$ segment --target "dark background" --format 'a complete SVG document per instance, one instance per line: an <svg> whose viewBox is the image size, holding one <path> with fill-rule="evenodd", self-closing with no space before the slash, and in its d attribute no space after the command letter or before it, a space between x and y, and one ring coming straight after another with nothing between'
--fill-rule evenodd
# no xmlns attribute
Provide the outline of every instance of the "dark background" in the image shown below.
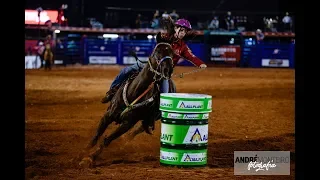
<svg viewBox="0 0 320 180"><path fill-rule="evenodd" d="M160 15L165 11L171 12L175 9L181 18L185 18L194 23L201 21L208 21L212 19L213 15L217 15L220 19L225 16L227 11L231 11L234 16L247 16L249 22L259 27L263 27L262 21L263 17L272 17L279 16L281 19L285 14L285 12L289 12L291 16L295 19L294 6L295 1L283 0L203 0L139 0L53 0L27 0L25 9L35 9L40 6L44 9L51 9L56 10L63 4L69 4L65 14L68 19L69 26L75 26L90 27L88 18L94 18L106 27L116 28L123 27L133 28L137 14L141 14L143 22L151 22L155 10L160 10ZM248 26L248 30L256 29Z"/></svg>
<svg viewBox="0 0 320 180"><path fill-rule="evenodd" d="M35 9L40 6L44 9L57 9L63 4L68 4L68 14L78 18L95 16L102 17L108 11L107 7L115 7L128 8L121 11L128 11L147 12L152 15L154 10L158 9L161 15L164 10L170 12L174 9L176 9L178 13L189 12L196 14L206 14L214 12L219 13L223 13L227 11L231 11L234 13L245 15L255 14L260 15L268 13L272 13L282 15L288 10L294 17L294 1L284 0L213 0L153 0L103 0L49 0L26 0L26 9Z"/></svg>
<svg viewBox="0 0 320 180"><path fill-rule="evenodd" d="M163 0L161 1L157 0L153 1L143 0L115 0L113 1L107 0L56 0L52 1L36 0L26 0L26 8L30 8L33 9L41 5L44 8L57 8L64 3L70 6L79 7L78 9L80 10L81 4L84 3L84 8L86 12L95 11L103 11L105 7L115 7L138 8L161 9L174 8L178 10L207 11L219 10L222 11L233 11L254 12L258 13L267 12L274 12L293 11L293 5L294 1L284 0L263 0L265 1L257 0L197 0L199 1L191 0Z"/></svg>

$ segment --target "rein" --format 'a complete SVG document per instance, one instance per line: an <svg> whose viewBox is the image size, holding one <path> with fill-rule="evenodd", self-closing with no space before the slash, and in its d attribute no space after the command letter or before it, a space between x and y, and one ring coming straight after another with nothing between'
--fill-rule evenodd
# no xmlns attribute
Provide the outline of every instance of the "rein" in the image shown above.
<svg viewBox="0 0 320 180"><path fill-rule="evenodd" d="M168 79L170 78L163 75L159 72L153 68L150 62L150 60L148 60L148 62L150 69L151 72L155 73L154 80L156 80L156 75L160 76L161 77L157 80L163 79L161 78ZM157 69L159 68L161 63L166 59L168 59L172 60L173 59L169 56L166 56L164 57L158 61L157 62L158 65L156 69Z"/></svg>
<svg viewBox="0 0 320 180"><path fill-rule="evenodd" d="M140 103L136 104L142 97L154 87L155 82L160 80L164 78L164 79L168 79L170 78L163 75L163 74L157 71L161 66L161 63L166 59L170 59L173 65L173 62L172 57L168 56L166 56L158 60L155 58L157 65L156 71L152 66L152 65L150 61L151 59L154 55L155 50L159 44L165 44L170 46L171 48L171 45L167 43L158 43L154 49L152 54L148 61L149 69L150 71L154 73L153 81L143 93L138 97L130 104L129 103L126 97L127 89L127 88L129 84L128 80L123 90L123 99L127 107L126 108L120 115L120 117L122 116L129 111L136 108L147 104L148 103L153 101L154 100L153 96L150 98ZM157 75L161 77L158 79L157 80Z"/></svg>
<svg viewBox="0 0 320 180"><path fill-rule="evenodd" d="M176 77L183 78L185 74L186 75L191 74L205 70L207 68L199 68L201 69L197 69L190 71L178 74L175 74L171 77Z"/></svg>
<svg viewBox="0 0 320 180"><path fill-rule="evenodd" d="M123 91L124 91L123 94L123 98L127 107L126 108L120 115L121 116L131 110L138 107L148 103L148 102L152 102L154 100L153 97L153 96L147 100L139 104L134 105L136 104L135 103L141 99L145 94L151 90L154 85L155 81L153 81L145 91L130 104L128 102L126 96L126 91L128 84L128 82L126 85Z"/></svg>

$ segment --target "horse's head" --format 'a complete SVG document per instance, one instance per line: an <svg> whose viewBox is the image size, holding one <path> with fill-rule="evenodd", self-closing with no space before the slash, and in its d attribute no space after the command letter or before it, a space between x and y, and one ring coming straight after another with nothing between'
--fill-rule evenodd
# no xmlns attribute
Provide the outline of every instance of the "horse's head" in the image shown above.
<svg viewBox="0 0 320 180"><path fill-rule="evenodd" d="M174 52L170 44L160 42L162 43L158 43L154 49L153 53L152 53L150 58L151 68L150 66L152 72L156 73L156 76L161 77L158 79L162 79L162 78L166 79L170 79L173 72L173 62L172 57L173 59Z"/></svg>

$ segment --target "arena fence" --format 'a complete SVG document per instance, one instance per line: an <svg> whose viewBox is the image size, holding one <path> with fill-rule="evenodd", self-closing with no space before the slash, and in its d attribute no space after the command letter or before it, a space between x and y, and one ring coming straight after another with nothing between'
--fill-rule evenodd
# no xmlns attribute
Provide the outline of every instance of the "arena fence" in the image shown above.
<svg viewBox="0 0 320 180"><path fill-rule="evenodd" d="M255 68L270 67L295 68L294 53L295 45L294 41L284 42L278 39L274 40L268 40L257 43L253 34L248 34L240 33L238 34L214 34L204 35L204 40L201 42L189 42L188 45L195 55L204 61L210 66L224 66L251 67ZM130 51L135 51L141 61L147 59L156 43L154 36L147 40L125 40L122 38L96 38L73 35L69 35L65 37L59 37L59 41L54 48L55 65L63 65L79 63L85 65L99 64L102 65L129 65L136 62L134 58L130 56ZM25 58L26 68L38 68L34 65L37 57L30 55ZM189 61L181 61L178 65L187 66L193 66ZM37 41L27 40L26 45L31 46Z"/></svg>

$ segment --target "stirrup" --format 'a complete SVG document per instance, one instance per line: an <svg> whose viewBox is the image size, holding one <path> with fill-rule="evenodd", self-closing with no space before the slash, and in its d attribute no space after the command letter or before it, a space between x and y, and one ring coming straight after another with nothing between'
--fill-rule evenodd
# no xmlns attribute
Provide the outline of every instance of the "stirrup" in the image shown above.
<svg viewBox="0 0 320 180"><path fill-rule="evenodd" d="M108 91L105 96L101 99L101 103L103 103L104 104L109 102L112 98L113 97L109 97L113 95L110 93L112 92Z"/></svg>
<svg viewBox="0 0 320 180"><path fill-rule="evenodd" d="M103 103L104 104L109 102L110 101L110 97L111 96L107 95L101 99L101 103Z"/></svg>

